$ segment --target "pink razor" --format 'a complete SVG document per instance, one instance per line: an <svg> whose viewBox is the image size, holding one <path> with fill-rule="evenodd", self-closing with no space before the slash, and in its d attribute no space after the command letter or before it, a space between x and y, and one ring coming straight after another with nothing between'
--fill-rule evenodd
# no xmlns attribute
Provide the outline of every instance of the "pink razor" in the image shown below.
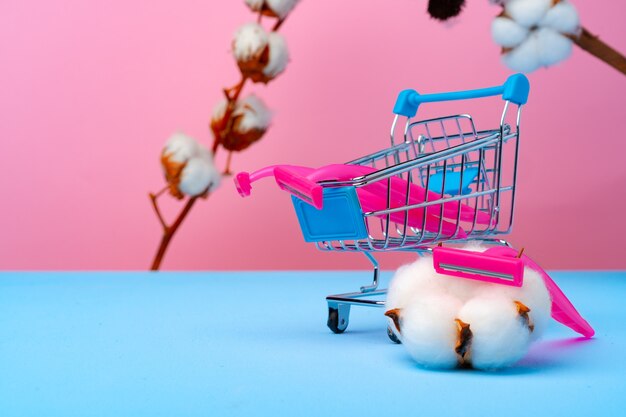
<svg viewBox="0 0 626 417"><path fill-rule="evenodd" d="M323 207L322 188L317 182L332 180L346 181L373 173L375 169L367 166L357 165L331 164L317 169L291 165L274 165L258 170L251 174L244 172L237 174L235 178L236 187L242 196L249 196L251 191L251 183L263 178L273 175L280 188L294 195L319 209ZM471 222L475 217L478 224L489 224L493 220L489 214L479 211L475 211L471 206L454 202L441 203L426 207L426 211L429 216L441 216L451 219L456 219L458 215L461 220ZM391 208L396 208L406 204L407 182L397 177L391 177ZM409 187L409 204L419 204L427 201L435 201L443 197L439 194L412 183ZM365 189L373 196L380 199L386 199L387 193L387 181L382 180L373 182L357 189L360 196ZM422 209L414 209L409 211L409 216L418 219L422 214ZM365 211L375 211L385 209L379 204L375 204L375 208ZM403 217L402 213L393 213L393 217Z"/></svg>
<svg viewBox="0 0 626 417"><path fill-rule="evenodd" d="M575 308L571 302L557 285L542 268L526 255L518 256L518 252L513 248L502 246L490 248L483 252L475 252L458 249L439 247L433 248L433 260L435 269L438 273L442 274L519 287L523 284L523 269L525 265L540 273L550 294L552 302L551 314L554 319L587 338L591 338L596 332Z"/></svg>

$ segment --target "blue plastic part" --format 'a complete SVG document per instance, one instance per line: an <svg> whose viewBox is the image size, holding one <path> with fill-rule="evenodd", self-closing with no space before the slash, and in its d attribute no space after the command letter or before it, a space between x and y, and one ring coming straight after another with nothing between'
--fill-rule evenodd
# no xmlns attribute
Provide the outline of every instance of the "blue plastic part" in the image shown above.
<svg viewBox="0 0 626 417"><path fill-rule="evenodd" d="M466 168L463 174L463 182L460 184L461 177L461 173L457 171L447 171L446 173L444 194L453 195L451 196L459 195L459 184L461 187L461 195L469 194L472 190L469 186L475 181L478 173L478 168ZM429 190L441 194L443 178L443 171L430 176L428 184Z"/></svg>
<svg viewBox="0 0 626 417"><path fill-rule="evenodd" d="M418 106L411 103L410 96L419 95L416 90L408 89L400 92L394 106L393 113L407 117L414 117L417 111Z"/></svg>
<svg viewBox="0 0 626 417"><path fill-rule="evenodd" d="M414 90L404 90L400 92L394 106L394 113L400 115L407 117L414 117L420 104L430 102L435 102L470 99L493 96L502 95L503 100L507 100L519 105L526 104L529 92L529 82L526 76L522 74L515 74L508 77L505 83L500 86L471 90L430 94L421 95Z"/></svg>
<svg viewBox="0 0 626 417"><path fill-rule="evenodd" d="M510 101L518 105L522 105L527 103L530 88L530 84L528 79L525 75L521 74L515 74L510 76L509 76L504 85L504 91L502 95L503 100Z"/></svg>
<svg viewBox="0 0 626 417"><path fill-rule="evenodd" d="M310 242L337 240L353 240L362 239L368 236L362 210L354 187L343 187L339 188L328 188L323 190L323 209L318 209L292 195L292 201L305 241Z"/></svg>

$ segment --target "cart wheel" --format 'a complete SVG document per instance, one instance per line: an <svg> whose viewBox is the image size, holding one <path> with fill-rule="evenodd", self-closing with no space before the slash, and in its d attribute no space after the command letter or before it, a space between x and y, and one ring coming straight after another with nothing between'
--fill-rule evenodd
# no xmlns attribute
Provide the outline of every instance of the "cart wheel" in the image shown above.
<svg viewBox="0 0 626 417"><path fill-rule="evenodd" d="M327 326L331 329L330 330L337 334L343 333L346 329L348 325L348 320L349 308L347 311L348 314L340 314L339 308L329 307Z"/></svg>
<svg viewBox="0 0 626 417"><path fill-rule="evenodd" d="M390 340L395 343L397 344L401 344L402 343L400 340L390 327L388 325L387 330L387 334Z"/></svg>

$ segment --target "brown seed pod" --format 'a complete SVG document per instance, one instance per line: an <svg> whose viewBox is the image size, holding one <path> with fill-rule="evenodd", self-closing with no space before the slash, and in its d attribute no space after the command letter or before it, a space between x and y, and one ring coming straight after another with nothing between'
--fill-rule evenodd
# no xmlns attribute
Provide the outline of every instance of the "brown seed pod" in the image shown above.
<svg viewBox="0 0 626 417"><path fill-rule="evenodd" d="M465 0L430 0L428 4L428 12L432 18L443 21L456 16L460 14L462 10L465 5Z"/></svg>

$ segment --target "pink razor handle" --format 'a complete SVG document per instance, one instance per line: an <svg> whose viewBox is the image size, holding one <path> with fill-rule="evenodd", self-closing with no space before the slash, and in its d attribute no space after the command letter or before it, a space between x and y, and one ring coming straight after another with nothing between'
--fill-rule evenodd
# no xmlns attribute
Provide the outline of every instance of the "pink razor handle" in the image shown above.
<svg viewBox="0 0 626 417"><path fill-rule="evenodd" d="M517 250L509 247L500 246L490 248L483 252L474 252L451 248L437 247L433 249L433 260L436 271L442 274L513 286L521 286L523 282L523 267L527 266L540 274L549 292L552 301L551 314L554 319L587 338L591 338L595 334L594 330L580 314L558 286L540 266L527 256L523 254L519 259Z"/></svg>
<svg viewBox="0 0 626 417"><path fill-rule="evenodd" d="M433 249L433 261L436 272L441 274L518 287L522 287L524 264L522 259L495 255L488 253L488 251L482 253L445 247L437 247Z"/></svg>

